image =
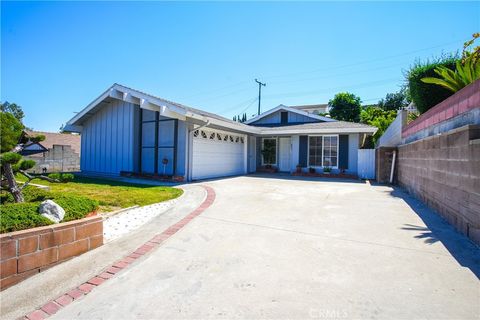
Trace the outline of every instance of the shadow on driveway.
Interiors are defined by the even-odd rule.
[[[410,207],[425,223],[426,227],[409,224],[405,224],[401,229],[412,233],[413,237],[427,244],[433,244],[440,241],[461,266],[468,268],[480,279],[480,248],[478,247],[465,236],[461,234],[451,225],[438,214],[428,207],[422,202],[416,199],[397,186],[393,190],[389,192],[392,197],[400,198],[404,200]]]

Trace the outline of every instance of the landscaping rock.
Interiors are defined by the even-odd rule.
[[[39,207],[39,214],[47,218],[55,223],[59,223],[64,218],[65,214],[65,210],[60,206],[53,201],[51,200],[46,200],[41,203]]]

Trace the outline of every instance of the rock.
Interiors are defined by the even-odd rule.
[[[39,207],[39,214],[47,218],[55,223],[59,223],[64,218],[65,214],[65,210],[60,206],[53,201],[51,200],[46,200],[41,203]]]

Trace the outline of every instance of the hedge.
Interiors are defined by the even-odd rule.
[[[65,216],[62,222],[70,221],[84,218],[90,213],[94,211],[98,208],[98,201],[80,196],[66,195],[58,193],[54,193],[33,187],[27,187],[22,191],[26,202],[22,203],[13,203],[13,199],[10,194],[1,194],[2,206],[1,205],[0,233],[10,232],[48,225],[52,224],[53,222],[39,214],[38,209],[40,202],[47,199],[51,199],[65,210]]]
[[[455,56],[448,56],[437,59],[434,61],[418,62],[410,68],[406,75],[408,85],[409,95],[420,113],[423,113],[447,98],[454,93],[438,85],[425,83],[421,81],[422,78],[429,77],[439,77],[434,71],[434,69],[439,66],[444,66],[455,71],[455,62],[459,59]]]
[[[6,204],[1,206],[0,211],[1,215],[0,224],[0,233],[3,233],[21,230],[53,224],[53,222],[37,213],[39,203],[14,203],[12,204]]]
[[[98,208],[98,202],[84,197],[78,196],[68,195],[61,195],[54,198],[54,201],[59,205],[65,210],[65,216],[63,222],[80,219],[84,218],[88,214],[94,211]]]

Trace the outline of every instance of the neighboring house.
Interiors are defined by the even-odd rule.
[[[325,114],[329,112],[329,109],[328,104],[315,104],[313,105],[306,105],[294,106],[290,106],[290,107],[310,113],[315,114]]]
[[[25,144],[21,154],[27,159],[35,160],[36,164],[37,165],[28,171],[39,173],[42,172],[57,172],[80,171],[80,149],[81,139],[79,134],[67,134],[32,131],[28,131],[27,134],[32,136],[41,135],[45,135],[45,140],[37,143],[33,142]]]
[[[189,180],[244,174],[256,171],[260,166],[271,165],[285,172],[294,172],[298,163],[306,169],[310,166],[319,168],[327,166],[353,174],[357,174],[357,152],[362,135],[374,133],[377,128],[362,124],[339,121],[281,105],[258,116],[242,124],[211,113],[189,107],[141,92],[115,83],[68,122],[65,130],[77,132],[81,132],[81,171],[87,174],[115,176],[124,173],[134,173],[182,176]],[[266,145],[274,153],[267,159],[261,154]]]

